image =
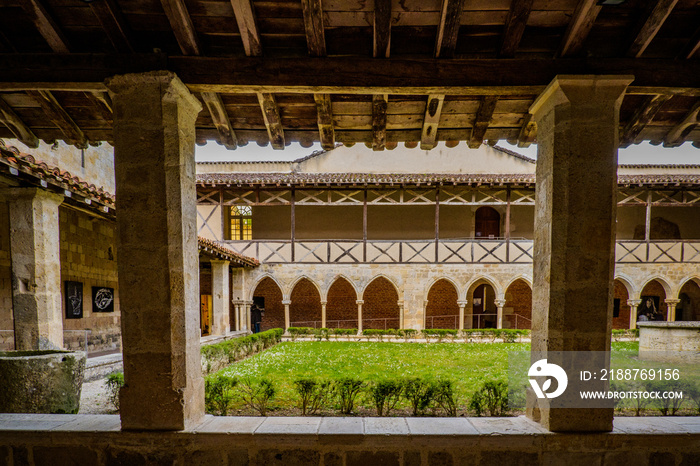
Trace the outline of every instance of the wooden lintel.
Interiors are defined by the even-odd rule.
[[[388,95],[380,95],[374,94],[372,102],[372,149],[375,151],[380,151],[386,149],[386,131],[387,115]]]
[[[242,42],[247,56],[261,56],[263,52],[261,41],[251,0],[230,0],[232,5]]]
[[[464,4],[464,0],[442,0],[441,11],[434,53],[436,58],[452,58],[455,52]]]
[[[487,96],[482,99],[476,117],[469,140],[467,142],[468,146],[473,149],[479,148],[483,141],[487,130],[493,115],[498,98],[497,96]]]
[[[321,0],[302,0],[302,5],[308,50],[310,56],[318,57],[322,57],[326,55],[326,51],[325,38]]]
[[[523,121],[518,138],[517,145],[519,147],[529,147],[529,145],[533,143],[536,137],[537,129],[536,122],[532,120],[532,114],[526,113],[523,119]]]
[[[93,13],[97,18],[106,34],[117,52],[122,53],[130,53],[134,52],[133,41],[131,38],[131,31],[127,23],[119,6],[115,0],[101,0],[88,3]]]
[[[335,136],[333,122],[331,98],[329,94],[314,94],[314,98],[316,103],[318,128],[319,130],[320,141],[323,149],[330,150],[335,147]]]
[[[627,53],[627,56],[637,58],[641,56],[654,38],[675,6],[678,0],[660,0],[655,2],[649,2],[654,5],[648,15],[638,28],[638,31]]]
[[[237,139],[229,118],[228,114],[220,97],[217,93],[207,92],[203,92],[201,95],[216,127],[219,134],[219,142],[228,149],[235,149],[237,146]]]
[[[429,150],[435,147],[437,139],[437,133],[443,104],[445,96],[444,94],[434,94],[428,96],[422,129],[420,146],[422,150]]]
[[[48,44],[53,51],[59,53],[70,53],[70,45],[64,34],[46,8],[41,0],[21,0],[21,5],[24,10],[31,18],[38,31]]]
[[[0,124],[4,124],[12,133],[14,136],[24,144],[32,148],[37,148],[39,144],[39,141],[30,128],[18,117],[9,104],[0,96]]]
[[[534,0],[513,0],[511,4],[508,15],[506,19],[499,55],[500,57],[509,58],[514,56],[519,45],[531,12]]]
[[[373,56],[376,58],[388,58],[390,54],[391,22],[391,0],[374,0],[374,23],[373,46]]]
[[[258,100],[260,105],[271,145],[273,149],[284,149],[285,145],[284,133],[281,122],[278,105],[277,104],[274,95],[270,93],[257,93]]]
[[[65,110],[58,102],[50,91],[28,91],[27,93],[37,101],[45,114],[61,131],[64,136],[64,139],[67,143],[72,144],[79,148],[86,148],[88,144],[87,138],[82,131]]]
[[[642,106],[638,107],[631,119],[626,125],[620,137],[620,146],[625,147],[636,142],[636,139],[647,124],[652,121],[654,117],[658,112],[664,103],[671,99],[671,95],[657,95],[648,97]]]
[[[579,1],[562,40],[556,56],[563,57],[574,56],[579,54],[589,34],[602,7],[598,4],[598,0],[579,0]]]
[[[107,92],[84,92],[84,94],[87,98],[99,112],[103,119],[107,121],[113,121],[113,108],[111,100]]]
[[[682,121],[671,129],[667,134],[663,142],[664,147],[676,147],[681,145],[685,142],[687,137],[690,133],[700,122],[700,100],[693,107],[685,116]]]
[[[186,55],[200,55],[200,48],[195,30],[184,0],[161,0],[161,3],[171,26],[173,32],[183,54]]]

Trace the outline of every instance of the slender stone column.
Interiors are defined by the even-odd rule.
[[[666,320],[670,322],[671,321],[675,321],[676,319],[676,306],[680,303],[680,299],[666,299],[665,302],[667,305],[667,313]]]
[[[245,306],[245,317],[243,321],[245,325],[243,330],[247,331],[252,332],[251,323],[251,310],[253,302],[254,301],[246,301]]]
[[[322,328],[326,328],[327,313],[326,311],[327,301],[321,301],[321,320],[322,320],[321,324]]]
[[[287,330],[290,326],[290,310],[291,300],[283,300],[282,303],[284,306],[285,329],[286,334]]]
[[[497,299],[496,298],[495,303],[497,307],[497,329],[502,329],[503,327],[503,309],[505,305],[506,301],[505,299]]]
[[[630,318],[629,329],[635,329],[637,328],[636,324],[637,320],[637,311],[638,307],[641,303],[641,299],[631,299],[627,300],[628,307],[630,305]]]
[[[40,350],[61,349],[63,345],[63,330],[60,261],[59,206],[63,200],[63,196],[36,188],[8,188],[0,191],[0,200],[7,201],[9,206],[12,296],[15,346],[15,350]]]
[[[468,303],[468,301],[464,300],[458,300],[457,303],[459,307],[459,317],[458,328],[460,331],[465,329],[464,321],[465,313],[465,309]]]
[[[234,318],[233,329],[236,331],[240,331],[241,328],[240,323],[240,300],[234,300],[233,302],[234,310],[233,315],[234,313]]]
[[[118,237],[117,242],[119,254],[118,269],[125,382],[120,394],[122,430],[181,430],[190,428],[202,421],[204,413],[204,385],[202,375],[200,350],[198,264],[196,215],[195,164],[194,160],[195,120],[202,106],[177,77],[171,72],[161,71],[112,77],[107,82],[114,104],[115,162]]]
[[[212,276],[212,289],[213,299],[212,303],[213,311],[213,316],[212,335],[225,335],[230,330],[229,315],[229,302],[230,298],[229,281],[229,270],[230,262],[221,260],[211,260]]]
[[[362,307],[365,301],[361,300],[356,300],[356,303],[358,307],[358,334],[361,334],[363,330],[362,319]]]
[[[529,108],[538,126],[538,146],[535,220],[532,343],[533,358],[545,356],[557,363],[552,352],[565,351],[610,351],[613,286],[619,109],[626,87],[634,78],[630,76],[557,76]],[[554,400],[536,398],[532,392],[528,397],[528,415],[552,431],[612,431],[613,408],[591,409],[559,407],[577,390],[570,380],[571,388]]]
[[[427,309],[429,302],[428,300],[424,300],[422,310],[423,311],[422,326],[421,330],[423,330],[427,328]]]
[[[465,305],[465,309],[464,328],[467,329],[472,329],[473,327],[473,305],[469,305],[468,301],[464,300]]]

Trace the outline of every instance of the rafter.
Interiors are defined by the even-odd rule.
[[[240,35],[242,40],[246,56],[262,56],[263,51],[254,11],[250,0],[230,0],[233,8]]]
[[[38,147],[39,141],[30,128],[18,117],[9,104],[0,96],[0,124],[4,124],[12,133],[14,136],[24,144],[32,148]]]
[[[628,56],[637,58],[641,56],[658,32],[676,4],[679,0],[660,0],[656,2],[652,2],[654,5],[649,14],[639,28],[637,34],[630,47],[627,53]]]
[[[237,139],[229,118],[228,114],[220,97],[217,93],[209,92],[203,92],[202,97],[206,106],[210,113],[213,122],[216,127],[219,134],[219,142],[228,149],[235,149],[237,146]]]
[[[50,91],[43,91],[28,91],[27,93],[37,101],[46,115],[61,131],[64,136],[64,139],[67,143],[72,144],[79,148],[86,148],[88,144],[88,140],[82,131],[65,110],[58,102]]]
[[[534,0],[513,0],[508,15],[506,19],[504,31],[502,38],[499,56],[509,58],[513,57],[519,45],[531,12],[532,7]]]
[[[517,145],[519,147],[529,147],[534,141],[536,137],[537,129],[536,122],[532,121],[532,114],[526,113],[523,119],[523,121],[518,138]]]
[[[284,133],[281,122],[278,105],[277,104],[274,95],[270,93],[257,93],[258,100],[260,105],[271,145],[273,149],[284,149],[285,144]]]
[[[386,149],[386,131],[387,115],[388,95],[373,95],[372,108],[372,149],[375,151],[380,151]]]
[[[54,19],[48,11],[41,0],[21,0],[21,5],[24,10],[31,18],[38,31],[48,44],[53,51],[59,53],[68,53],[70,49],[69,43],[64,34]]]
[[[322,147],[326,150],[332,150],[335,146],[335,135],[333,123],[332,106],[331,98],[329,94],[314,94],[314,98],[316,103],[318,128],[319,128],[319,134]]]
[[[679,58],[688,59],[693,58],[700,50],[700,27],[698,27],[693,35],[684,48]]]
[[[452,58],[455,52],[464,4],[464,0],[442,0],[440,20],[437,34],[434,54],[436,58]]]
[[[580,52],[589,34],[602,7],[598,4],[598,0],[580,0],[577,5],[560,45],[557,56],[561,57],[574,56]]]
[[[469,140],[467,142],[469,147],[473,149],[479,148],[483,141],[486,131],[487,130],[493,115],[498,98],[497,96],[487,96],[482,99],[476,117]]]
[[[111,100],[107,92],[84,92],[85,97],[88,99],[99,112],[104,120],[109,121],[113,120],[113,109]]]
[[[436,138],[443,104],[445,96],[444,94],[433,94],[428,96],[422,129],[420,146],[422,150],[428,150],[434,148],[436,144]]]
[[[620,138],[620,146],[625,147],[634,143],[636,139],[647,124],[651,122],[665,102],[671,99],[671,95],[655,95],[647,98],[644,104],[637,109],[632,117],[625,127]]]
[[[184,0],[161,0],[162,5],[181,50],[184,55],[200,55],[200,48],[195,30]]]
[[[88,3],[93,13],[97,18],[112,44],[117,52],[122,53],[127,53],[134,52],[133,41],[131,38],[131,31],[124,17],[120,8],[115,0],[101,0]]]
[[[374,23],[373,56],[376,58],[388,58],[390,54],[391,22],[391,0],[374,0]]]
[[[691,131],[700,123],[700,102],[699,100],[686,115],[683,120],[668,132],[664,140],[664,147],[676,147],[682,145]]]
[[[310,56],[321,57],[326,55],[326,50],[322,7],[321,0],[302,0],[302,5],[308,50]]]

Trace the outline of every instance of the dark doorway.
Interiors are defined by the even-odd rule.
[[[475,236],[482,238],[496,238],[500,236],[500,214],[494,209],[490,207],[481,207],[475,211]]]

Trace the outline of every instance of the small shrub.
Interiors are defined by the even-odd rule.
[[[459,330],[453,329],[424,329],[423,334],[427,337],[437,337],[440,343],[447,335],[453,339],[457,336]]]
[[[313,335],[315,329],[308,327],[289,327],[288,326],[287,331],[291,336],[292,338],[292,342],[296,340],[298,336],[305,335]]]
[[[523,330],[511,329],[502,329],[500,335],[504,343],[515,343],[519,337],[523,334]]]
[[[262,416],[266,416],[269,409],[269,405],[276,392],[272,381],[267,379],[263,379],[256,383],[248,379],[241,383],[241,398],[247,406],[256,411]]]
[[[696,381],[695,384],[689,385],[686,392],[690,398],[694,406],[693,407],[695,414],[700,416],[700,381]]]
[[[333,384],[333,389],[337,396],[339,409],[342,414],[351,414],[354,408],[355,402],[362,389],[365,385],[361,380],[353,378],[346,377],[336,380]]]
[[[374,383],[370,389],[370,394],[375,406],[378,416],[384,416],[389,414],[394,409],[401,398],[403,391],[403,383],[399,380],[382,380]]]
[[[649,380],[645,382],[645,389],[650,392],[678,392],[687,390],[687,384],[679,380]],[[683,403],[684,398],[658,398],[651,401],[653,407],[657,409],[663,416],[671,415],[675,415]]]
[[[433,397],[435,401],[443,410],[447,416],[455,417],[457,414],[457,401],[452,380],[440,380],[435,384]]]
[[[324,339],[327,341],[329,340],[330,330],[331,329],[325,328],[321,328],[317,329],[314,329],[314,336],[315,334],[317,340],[320,341]]]
[[[284,330],[279,329],[271,329],[263,332],[229,340],[214,344],[201,347],[201,351],[205,373],[208,374],[236,361],[255,352],[268,348],[280,342]]]
[[[295,380],[294,384],[297,392],[300,398],[300,407],[303,416],[310,414],[314,414],[324,407],[331,393],[331,385],[329,381],[318,382],[314,379],[303,378]]]
[[[217,415],[226,416],[228,412],[231,403],[234,397],[233,389],[239,383],[236,378],[220,374],[211,376],[205,378],[205,408],[208,413]]]
[[[492,416],[502,416],[506,414],[508,410],[508,389],[506,381],[487,381],[482,386],[474,395],[468,407],[478,415],[476,416],[480,416],[487,412]]]
[[[411,405],[413,415],[415,416],[423,414],[426,409],[430,406],[433,400],[436,389],[435,385],[432,381],[419,377],[405,379],[403,383],[404,389],[404,395]]]
[[[120,407],[119,398],[119,394],[120,390],[124,385],[124,374],[121,372],[116,372],[108,375],[107,378],[106,383],[108,391],[108,396],[110,403],[114,406],[115,410],[119,411]]]
[[[397,332],[398,335],[404,337],[406,340],[414,338],[417,335],[418,331],[414,329],[399,329]]]
[[[355,335],[357,334],[357,330],[356,328],[350,329],[342,329],[338,328],[332,330],[332,334],[336,336],[336,340],[338,336],[350,336]]]

